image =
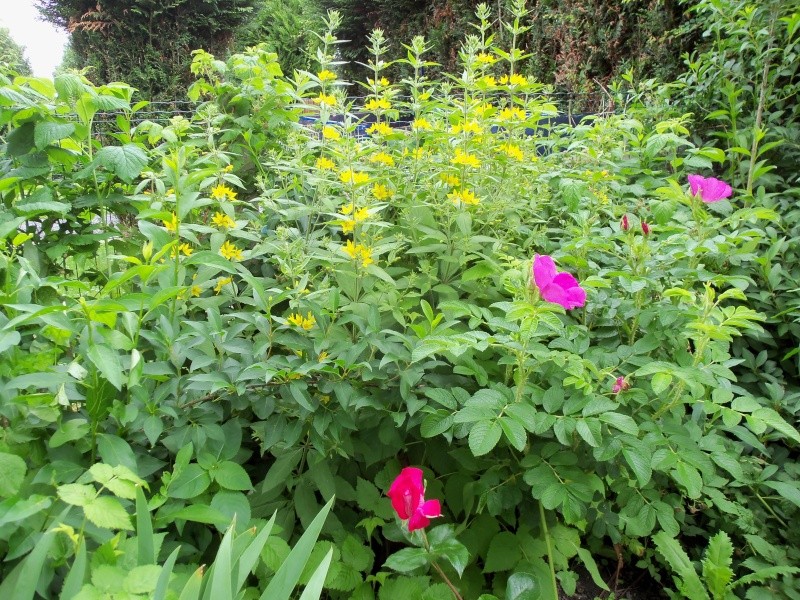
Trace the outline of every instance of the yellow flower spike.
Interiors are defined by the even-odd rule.
[[[177,216],[175,212],[173,212],[170,220],[161,220],[166,230],[170,232],[176,232],[178,227],[179,222]]]
[[[499,147],[499,150],[504,153],[511,158],[515,159],[518,161],[524,161],[524,154],[522,150],[519,146],[509,143],[505,143]]]
[[[216,226],[223,229],[234,229],[236,226],[236,222],[232,218],[225,214],[217,211],[212,219],[212,223]]]
[[[465,152],[459,148],[455,152],[455,156],[451,159],[450,163],[457,165],[461,165],[476,168],[480,167],[481,164],[479,159],[474,155]]]
[[[477,205],[480,201],[473,192],[467,189],[464,189],[460,191],[454,191],[448,194],[448,198],[456,205]]]
[[[212,199],[219,200],[228,200],[232,201],[236,199],[237,193],[231,188],[224,184],[220,183],[211,189],[211,195]]]
[[[242,250],[230,242],[231,241],[226,240],[219,250],[220,255],[229,260],[243,260],[243,255]]]
[[[380,152],[373,155],[368,160],[373,163],[378,163],[390,167],[394,166],[395,162],[392,156],[384,152]]]
[[[481,52],[476,57],[478,64],[489,65],[494,64],[497,60],[497,58],[491,55]]]
[[[341,135],[338,130],[334,127],[329,125],[325,125],[322,130],[322,134],[323,138],[334,141],[341,140]]]
[[[385,98],[375,99],[377,98],[373,98],[365,103],[364,108],[369,111],[386,110],[391,109],[391,103]]]
[[[372,256],[372,250],[361,245],[359,245],[360,249],[360,257],[362,262],[362,266],[366,267],[374,263]]]
[[[306,330],[310,330],[316,324],[315,318],[309,310],[306,317],[302,320],[302,325],[301,323],[302,328]]]
[[[326,157],[319,157],[315,164],[316,168],[323,170],[334,170],[336,166],[334,162],[330,159]]]
[[[393,195],[393,191],[386,186],[382,184],[376,183],[372,189],[372,193],[375,198],[379,200],[385,200],[391,198]]]
[[[335,81],[337,78],[336,74],[329,70],[325,69],[317,73],[317,76],[321,83],[322,82]]]

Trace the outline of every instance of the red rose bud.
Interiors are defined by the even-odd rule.
[[[649,235],[651,230],[650,229],[649,225],[644,221],[642,221],[641,224],[642,231],[645,236]]]
[[[621,228],[624,232],[629,230],[629,221],[627,215],[623,215],[622,219],[621,220]]]

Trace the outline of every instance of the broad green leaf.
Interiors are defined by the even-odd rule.
[[[39,495],[32,495],[25,498],[11,498],[0,503],[0,527],[7,524],[24,520],[50,507],[53,501],[51,497]]]
[[[792,503],[800,509],[800,490],[796,484],[791,484],[786,482],[774,481],[767,481],[762,483],[778,492],[780,496]]]
[[[116,498],[109,496],[100,496],[83,506],[83,509],[87,519],[99,527],[111,529],[117,529],[132,530],[133,528],[130,521],[130,517],[121,504]]]
[[[192,463],[179,473],[170,483],[167,490],[168,496],[172,498],[185,499],[193,498],[204,492],[211,485],[211,480],[208,474],[197,463]]]
[[[154,564],[142,565],[135,567],[129,571],[124,580],[123,585],[123,589],[130,594],[145,594],[149,595],[155,590],[162,568]]]
[[[623,446],[622,453],[626,461],[635,475],[640,486],[644,487],[650,480],[652,476],[651,458],[649,453],[644,453],[637,449]]]
[[[725,532],[718,532],[709,542],[702,565],[703,578],[713,598],[724,598],[729,584],[733,578],[732,561],[734,549],[730,539]]]
[[[800,444],[800,434],[795,428],[790,425],[774,410],[766,407],[762,407],[755,410],[751,415],[747,417],[748,423],[751,419],[760,421],[775,429],[794,441]]]
[[[388,557],[384,563],[384,567],[403,573],[410,572],[429,563],[429,556],[427,551],[422,548],[410,547],[401,549]]]
[[[489,546],[484,566],[484,572],[489,573],[512,570],[521,559],[522,555],[517,537],[513,533],[505,531],[501,531],[493,537]]]
[[[91,346],[87,352],[87,356],[106,380],[118,390],[121,390],[124,382],[121,363],[117,351],[103,344],[96,344]]]
[[[75,123],[60,123],[49,121],[41,121],[36,124],[34,134],[35,148],[42,149],[55,141],[59,141],[72,135],[75,131]]]
[[[709,597],[695,569],[688,556],[676,539],[670,537],[662,531],[652,537],[655,543],[657,551],[665,560],[673,572],[678,588],[688,600],[709,600]]]
[[[58,487],[56,491],[59,497],[65,502],[72,505],[84,507],[96,498],[97,494],[97,490],[92,485],[82,484],[66,484]]]
[[[252,485],[249,476],[242,466],[231,461],[222,461],[212,473],[215,481],[222,487],[231,490],[242,490],[246,491],[252,489]]]
[[[138,177],[142,170],[148,164],[148,159],[147,155],[141,148],[134,144],[127,144],[122,146],[107,146],[100,149],[97,153],[95,159],[95,163],[105,167],[114,172],[119,178],[128,183],[132,182],[134,178]]]
[[[497,421],[481,421],[474,424],[469,434],[468,441],[470,449],[474,456],[481,456],[490,452],[498,443],[502,434],[502,429]]]
[[[4,452],[0,452],[0,497],[8,497],[16,495],[20,489],[27,471],[27,467],[25,461],[17,455]]]

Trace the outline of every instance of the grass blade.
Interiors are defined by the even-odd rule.
[[[136,527],[138,547],[138,566],[156,564],[152,522],[146,499],[142,488],[138,486],[136,501]]]
[[[172,571],[180,550],[180,545],[172,552],[163,566],[157,582],[152,600],[164,600],[167,592],[170,578]]]
[[[274,513],[271,519],[257,535],[240,557],[238,564],[238,578],[236,584],[236,590],[240,589],[255,566],[260,556],[260,554],[270,534],[275,522],[277,513]]]
[[[62,587],[60,596],[60,600],[70,600],[78,594],[84,583],[86,573],[87,559],[85,540],[81,537],[76,553],[75,558]]]

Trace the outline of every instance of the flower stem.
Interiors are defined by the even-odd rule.
[[[431,557],[430,563],[440,576],[444,582],[451,590],[456,600],[464,600],[457,589],[437,563]],[[430,544],[424,529],[420,530],[420,531],[424,546],[430,555]]]
[[[558,587],[555,572],[551,540],[547,526],[545,512],[543,505],[540,500],[539,505],[540,519],[542,530],[546,544],[548,558],[548,562],[551,578],[551,582],[553,589],[553,600],[559,600]]]

